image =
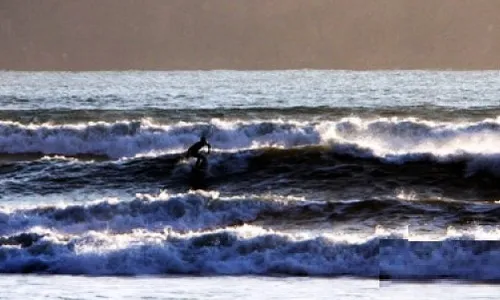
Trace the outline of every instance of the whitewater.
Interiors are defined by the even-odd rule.
[[[500,194],[497,181],[500,176],[500,72],[383,71],[367,72],[298,70],[262,72],[224,71],[157,72],[0,72],[0,271],[3,281],[0,298],[42,298],[48,294],[31,287],[39,285],[56,297],[68,297],[74,289],[83,300],[96,297],[170,299],[183,298],[321,298],[327,295],[348,299],[380,299],[390,297],[410,299],[425,286],[429,299],[442,297],[441,290],[462,290],[452,299],[496,299],[495,286],[500,280]],[[207,171],[200,177],[191,171],[194,161],[185,158],[186,149],[204,135],[212,146]]]

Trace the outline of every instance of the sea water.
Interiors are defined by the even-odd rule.
[[[225,71],[175,72],[0,72],[0,263],[1,281],[0,298],[131,299],[281,298],[400,299],[497,299],[500,274],[499,207],[500,72],[385,71],[367,72],[298,70],[265,72]],[[184,151],[202,136],[206,136],[213,149],[208,156],[209,167],[203,175],[194,177]]]

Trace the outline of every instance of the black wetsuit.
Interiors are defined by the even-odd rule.
[[[187,152],[187,158],[192,157],[198,158],[197,159],[195,166],[198,167],[200,166],[202,159],[205,164],[206,160],[206,157],[200,153],[199,154],[200,149],[207,145],[208,149],[208,153],[210,153],[211,145],[206,142],[207,141],[201,140],[190,146]]]

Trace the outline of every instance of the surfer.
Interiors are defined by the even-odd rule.
[[[193,157],[197,158],[197,160],[195,166],[197,169],[201,166],[206,164],[207,160],[205,156],[198,152],[205,146],[207,146],[208,150],[207,154],[210,154],[211,146],[206,140],[207,139],[203,136],[202,136],[199,141],[194,144],[191,146],[189,148],[186,155],[187,158]]]

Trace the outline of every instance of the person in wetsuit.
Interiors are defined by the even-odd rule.
[[[196,162],[195,167],[199,167],[203,164],[201,163],[206,163],[207,160],[205,156],[198,152],[205,146],[207,146],[208,150],[207,154],[210,154],[211,146],[208,142],[207,142],[205,137],[201,137],[199,141],[189,147],[186,157],[188,158],[193,157],[197,158]]]

